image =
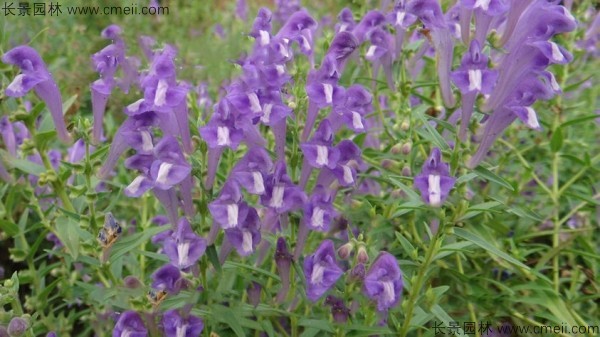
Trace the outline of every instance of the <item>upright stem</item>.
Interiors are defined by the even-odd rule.
[[[423,263],[419,267],[415,281],[411,286],[410,294],[407,302],[405,318],[399,334],[400,337],[406,337],[408,333],[412,319],[413,312],[416,305],[416,301],[420,292],[425,282],[425,275],[432,261],[440,246],[439,242],[444,234],[445,220],[441,218],[440,227],[438,231],[431,241],[427,249]]]

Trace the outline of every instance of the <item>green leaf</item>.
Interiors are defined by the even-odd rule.
[[[141,244],[148,240],[153,236],[169,229],[169,226],[157,226],[155,227],[151,227],[146,229],[142,232],[133,234],[133,235],[126,237],[119,238],[113,246],[111,252],[109,262],[113,263],[127,253],[135,249],[140,247]]]
[[[245,269],[252,272],[255,272],[274,279],[278,281],[281,279],[277,276],[277,275],[263,269],[258,268],[252,265],[241,263],[230,261],[226,261],[224,265],[223,264],[223,269],[227,270],[232,269]]]
[[[464,239],[473,243],[482,248],[490,253],[507,261],[526,270],[530,271],[530,268],[513,257],[504,252],[503,252],[482,238],[462,228],[454,228],[454,234]]]
[[[78,232],[78,228],[79,224],[71,218],[62,216],[56,220],[56,234],[60,240],[65,246],[68,252],[74,260],[78,258],[80,246],[80,241]]]
[[[4,163],[25,173],[37,176],[46,171],[44,167],[40,165],[27,160],[16,158],[14,157],[4,150],[0,149],[0,156]]]
[[[213,266],[220,274],[221,270],[221,265],[217,254],[215,244],[208,246],[206,250],[206,254],[209,261]]]
[[[12,237],[16,236],[19,232],[19,228],[18,225],[10,221],[6,220],[0,220],[0,229],[1,229],[8,235]]]
[[[444,323],[443,326],[447,328],[449,327],[451,322],[456,322],[456,320],[451,317],[444,309],[437,304],[435,304],[431,309],[431,313],[432,313],[440,320]],[[453,329],[453,332],[456,332],[456,336],[465,336],[464,331],[459,326],[457,330]]]
[[[246,335],[240,323],[239,319],[239,315],[235,313],[232,309],[219,305],[214,305],[212,308],[213,312],[213,316],[219,321],[228,325],[234,332],[238,337],[245,337]]]
[[[566,122],[562,124],[561,124],[560,128],[563,128],[581,123],[591,120],[593,120],[599,117],[598,114],[590,114],[592,115],[587,115],[575,118]]]
[[[419,130],[419,132],[423,137],[428,139],[432,142],[438,147],[442,150],[447,150],[448,146],[446,142],[436,129],[431,125],[430,125],[428,120],[426,119],[425,114],[426,106],[423,106],[413,110],[413,115],[417,117],[422,123],[424,127],[427,132],[420,132],[423,130]]]
[[[473,169],[475,173],[482,178],[488,180],[506,188],[511,191],[515,191],[514,187],[507,181],[489,170],[480,165]]]
[[[298,325],[318,329],[321,331],[330,332],[330,333],[334,332],[334,328],[332,324],[328,321],[324,320],[320,320],[303,318],[299,320]]]
[[[564,137],[562,130],[562,127],[558,127],[554,132],[550,141],[550,145],[551,151],[555,153],[559,151],[562,148]]]

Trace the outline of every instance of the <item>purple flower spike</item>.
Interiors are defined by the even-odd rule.
[[[415,177],[414,182],[415,186],[420,190],[423,200],[427,203],[433,206],[438,207],[445,201],[454,185],[456,180],[454,177],[449,176],[449,164],[442,162],[441,153],[440,148],[434,148],[431,153],[430,156],[424,164],[421,173]]]
[[[169,293],[174,294],[178,293],[180,289],[179,290],[178,284],[181,277],[181,273],[179,269],[171,264],[166,264],[158,269],[152,276],[153,281],[152,284],[152,288],[159,290],[165,291]]]
[[[342,269],[338,266],[335,255],[334,243],[330,240],[325,240],[322,243],[313,255],[308,256],[304,261],[304,273],[306,280],[306,291],[308,299],[315,302],[325,294],[337,281],[344,273]]]
[[[148,333],[143,321],[138,313],[134,311],[126,311],[120,315],[112,333],[112,337],[144,337],[148,336]]]
[[[394,256],[386,252],[382,252],[370,267],[365,277],[363,292],[371,299],[377,301],[377,310],[381,312],[385,312],[389,309],[397,305],[401,297],[403,286],[402,273]]]
[[[177,310],[170,310],[165,312],[161,320],[164,336],[171,337],[196,337],[200,336],[204,327],[203,319],[193,315],[187,315],[187,317],[182,317]]]
[[[253,253],[257,244],[260,242],[261,238],[260,230],[261,224],[256,209],[249,207],[246,213],[245,218],[241,220],[238,226],[226,230],[225,234],[230,243],[235,247],[240,256],[247,256]]]
[[[164,251],[174,265],[183,270],[188,268],[195,264],[205,252],[206,248],[206,240],[195,234],[191,228],[188,220],[183,216],[179,221],[177,229],[170,238],[166,239],[163,244]]]
[[[14,48],[7,52],[2,57],[2,61],[7,64],[17,65],[21,70],[21,73],[9,84],[5,91],[6,95],[12,97],[22,97],[29,91],[33,89],[36,93],[45,103],[52,116],[56,129],[58,137],[65,143],[70,143],[71,139],[65,126],[62,107],[62,98],[58,87],[36,50],[26,45],[22,45]]]

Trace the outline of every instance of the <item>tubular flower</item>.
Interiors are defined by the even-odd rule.
[[[314,254],[307,257],[304,261],[304,273],[306,280],[306,291],[308,299],[315,302],[320,298],[334,285],[344,272],[338,265],[335,256],[335,251],[333,242],[330,240],[324,240]]]
[[[403,286],[402,273],[394,256],[386,252],[382,252],[369,268],[364,279],[363,292],[371,299],[377,301],[377,311],[384,312],[398,304],[401,297]]]
[[[449,175],[449,165],[441,161],[441,152],[439,148],[434,148],[431,153],[430,156],[424,164],[421,173],[415,177],[414,182],[415,186],[420,190],[423,201],[435,207],[441,206],[448,196],[455,183],[456,179]]]
[[[33,89],[36,93],[45,103],[52,116],[56,129],[58,137],[65,143],[70,143],[71,139],[65,125],[63,115],[61,94],[57,85],[42,59],[39,55],[36,50],[26,45],[22,45],[14,48],[5,53],[1,58],[4,63],[18,66],[21,71],[7,87],[5,91],[6,95],[12,97],[22,97],[28,92]]]

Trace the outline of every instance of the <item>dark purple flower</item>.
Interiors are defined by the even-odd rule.
[[[335,256],[335,251],[333,242],[330,240],[324,240],[314,254],[307,257],[304,261],[304,273],[306,281],[306,291],[308,299],[315,302],[320,298],[334,285],[344,272],[338,265]]]
[[[439,148],[434,148],[431,153],[429,158],[425,162],[419,175],[414,178],[414,185],[420,190],[423,200],[427,203],[436,207],[441,205],[445,201],[449,194],[455,183],[456,179],[449,175],[449,165],[443,162],[441,156],[441,152]]]
[[[260,302],[261,298],[261,294],[262,288],[261,284],[255,281],[253,281],[248,285],[247,289],[248,299],[249,303],[255,307],[256,308]]]
[[[336,296],[328,295],[325,301],[325,305],[331,306],[331,313],[333,317],[335,322],[340,323],[346,323],[349,317],[350,311],[348,307],[344,303],[343,299],[335,297]]]
[[[301,143],[300,148],[301,148],[306,160],[312,167],[317,168],[327,167],[331,169],[335,168],[340,156],[338,149],[332,146],[333,140],[333,132],[330,121],[326,119],[321,122],[310,141]]]
[[[338,164],[331,172],[338,181],[340,185],[346,187],[354,185],[356,182],[356,169],[354,164],[359,164],[361,162],[361,151],[359,147],[350,140],[344,140],[335,145],[340,154]],[[328,184],[324,184],[324,186],[328,186]]]
[[[181,273],[178,268],[171,264],[166,264],[158,269],[152,276],[153,281],[152,283],[152,287],[157,290],[165,291],[169,293],[175,294],[180,290],[178,285],[181,278]]]
[[[394,256],[386,252],[382,252],[370,267],[365,277],[364,282],[363,290],[367,297],[377,301],[377,311],[384,312],[398,304],[401,296],[403,286],[402,273]]]
[[[64,122],[62,106],[62,98],[58,87],[36,50],[26,45],[22,45],[14,48],[7,52],[1,57],[4,63],[15,65],[19,67],[21,72],[8,86],[5,91],[6,95],[12,97],[22,97],[29,91],[33,89],[36,93],[45,103],[52,116],[58,136],[64,143],[70,143],[71,139],[69,135]]]
[[[178,310],[170,310],[165,312],[162,318],[161,323],[163,328],[164,336],[169,337],[199,337],[204,329],[203,319],[193,315],[188,315],[185,317],[181,316]]]
[[[292,261],[292,256],[288,249],[287,243],[284,237],[279,237],[277,240],[275,252],[275,260],[277,268],[277,272],[280,277],[282,285],[280,290],[277,296],[277,302],[282,303],[287,295],[290,285],[290,268]]]
[[[120,315],[113,330],[112,337],[144,337],[148,336],[148,333],[143,321],[138,313],[134,311],[126,311]]]
[[[194,233],[187,218],[183,217],[179,220],[176,230],[170,238],[166,239],[163,244],[164,251],[172,263],[180,269],[186,269],[195,264],[204,253],[206,249],[206,240],[200,237]]]
[[[301,208],[306,201],[307,198],[304,192],[297,186],[293,184],[287,173],[285,163],[279,160],[275,165],[273,174],[269,175],[265,182],[265,193],[260,198],[261,204],[272,209],[280,214],[295,210]]]

